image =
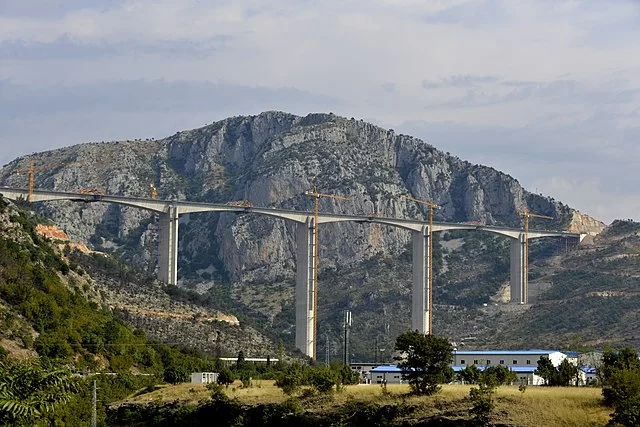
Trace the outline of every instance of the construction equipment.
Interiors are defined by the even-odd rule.
[[[528,300],[528,281],[529,269],[528,256],[529,250],[528,245],[529,218],[531,217],[545,219],[553,219],[553,217],[537,214],[529,212],[527,208],[524,208],[520,213],[524,218],[525,243],[524,248],[524,276],[523,293],[524,301]]]
[[[150,198],[154,200],[158,198],[158,192],[153,182],[151,182],[150,185]]]
[[[428,272],[429,270],[428,279],[428,302],[429,300],[428,309],[429,313],[428,326],[428,335],[432,335],[433,313],[433,304],[432,300],[433,292],[433,254],[432,256],[433,248],[432,238],[433,236],[433,210],[441,207],[430,202],[417,199],[405,195],[401,195],[402,198],[427,206],[429,210],[428,246],[429,259]]]
[[[244,200],[240,201],[234,201],[225,203],[225,205],[233,206],[246,207],[253,207],[253,205],[250,201]]]
[[[38,167],[34,166],[33,160],[31,160],[29,168],[25,169],[14,170],[12,173],[20,174],[23,173],[28,173],[28,190],[27,201],[31,202],[35,185],[35,175],[36,171],[42,171],[51,169],[55,169],[60,167],[78,163],[76,162],[71,162],[58,164],[47,166],[40,166]]]
[[[80,194],[101,195],[105,195],[105,194],[102,190],[95,188],[83,188],[77,191]]]
[[[315,185],[313,190],[307,190],[304,194],[311,197],[314,197],[314,270],[313,291],[312,289],[313,297],[314,321],[314,333],[313,352],[312,359],[316,360],[317,334],[317,329],[318,307],[317,309],[318,296],[317,281],[318,283],[319,249],[318,241],[319,231],[318,223],[319,217],[319,199],[322,197],[343,200],[350,200],[345,197],[321,193],[318,193]]]

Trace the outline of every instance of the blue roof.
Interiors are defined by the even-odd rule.
[[[585,366],[580,368],[584,373],[589,374],[595,374],[597,373],[597,369],[598,368],[589,366]]]
[[[563,353],[568,357],[573,358],[579,357],[578,356],[582,353],[578,352],[572,351],[567,351]]]
[[[391,373],[395,373],[402,372],[402,370],[395,365],[382,365],[370,370],[370,372]]]
[[[537,366],[507,366],[509,367],[507,368],[516,373],[532,373],[536,370]],[[468,367],[467,365],[463,366],[452,366],[453,369],[456,373],[461,371]],[[488,367],[484,366],[475,366],[481,371]],[[492,365],[495,366],[500,366],[498,365]]]
[[[458,350],[453,353],[459,355],[536,355],[549,354],[554,353],[559,351],[555,350]]]

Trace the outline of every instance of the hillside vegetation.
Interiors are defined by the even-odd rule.
[[[159,381],[177,382],[185,380],[189,372],[216,369],[215,362],[202,356],[196,351],[185,351],[169,345],[148,340],[143,330],[130,328],[117,314],[110,310],[98,287],[82,266],[66,258],[50,240],[42,238],[36,231],[36,221],[40,220],[29,210],[15,206],[0,198],[0,339],[0,421],[13,425],[35,425],[42,420],[62,420],[70,425],[88,424],[90,402],[89,379],[97,380],[101,390],[100,417],[104,420],[106,404],[111,400],[122,398],[138,389],[150,386]],[[69,380],[70,371],[83,375],[75,380]]]

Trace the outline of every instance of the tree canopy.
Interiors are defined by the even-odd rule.
[[[439,391],[440,384],[447,383],[453,380],[454,376],[453,370],[449,365],[452,359],[453,347],[447,339],[423,334],[416,330],[406,332],[396,338],[395,350],[401,352],[403,355],[398,366],[402,371],[404,376],[408,381],[413,392],[422,395],[430,395]]]

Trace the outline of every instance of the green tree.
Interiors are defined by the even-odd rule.
[[[636,427],[640,425],[640,396],[635,396],[619,403],[615,411],[611,416],[611,418],[607,426],[616,427],[620,426],[627,427]]]
[[[69,371],[44,367],[38,362],[5,361],[0,363],[0,425],[33,425],[35,421],[54,411],[60,406],[69,402],[77,389],[77,385],[72,379]]]
[[[482,371],[479,378],[478,382],[489,386],[494,388],[500,385],[510,384],[518,380],[517,374],[508,368],[504,366],[489,366]]]
[[[477,387],[471,388],[469,393],[472,407],[468,410],[474,424],[478,426],[488,426],[489,424],[491,414],[495,406],[493,399],[493,395],[495,391],[494,387],[485,384],[481,384]]]
[[[338,376],[338,381],[340,385],[354,385],[360,383],[360,375],[352,370],[349,366],[342,363],[338,365],[332,365],[332,370],[334,370]]]
[[[290,395],[294,394],[300,387],[304,382],[304,374],[303,369],[299,364],[294,363],[287,367],[284,371],[280,372],[276,379],[275,383],[277,387],[281,388],[285,394]]]
[[[598,375],[602,383],[603,387],[602,393],[606,404],[610,406],[616,406],[625,401],[640,395],[640,361],[635,350],[626,347],[616,352],[612,350],[605,351],[602,358],[602,364],[598,370]]]
[[[308,370],[307,376],[307,380],[308,384],[315,388],[319,392],[325,394],[330,393],[335,385],[339,383],[338,374],[334,371],[328,368],[312,368]]]
[[[396,339],[395,350],[404,354],[398,366],[402,371],[404,376],[408,381],[413,392],[420,395],[432,395],[440,390],[439,384],[448,383],[454,378],[454,371],[449,365],[452,359],[453,348],[447,339],[423,334],[416,330],[403,333]]]
[[[579,375],[580,371],[578,367],[572,363],[568,359],[564,359],[558,367],[557,384],[555,385],[564,386],[569,386],[574,384],[578,387]]]
[[[236,366],[235,368],[237,372],[244,370],[246,367],[246,363],[245,359],[244,352],[241,350],[238,354],[236,362]]]
[[[224,368],[220,370],[217,380],[217,383],[226,387],[234,382],[235,379],[233,374],[230,369],[226,368]]]
[[[189,373],[187,369],[183,366],[177,365],[172,365],[164,368],[163,379],[167,382],[171,384],[178,384],[187,381],[189,377]]]
[[[457,375],[459,380],[460,381],[466,384],[477,384],[480,378],[481,372],[477,366],[473,365],[468,365],[463,369],[459,371]]]
[[[534,373],[544,379],[544,385],[556,385],[557,382],[558,372],[553,364],[549,358],[545,357],[541,357],[537,363],[537,368]]]

